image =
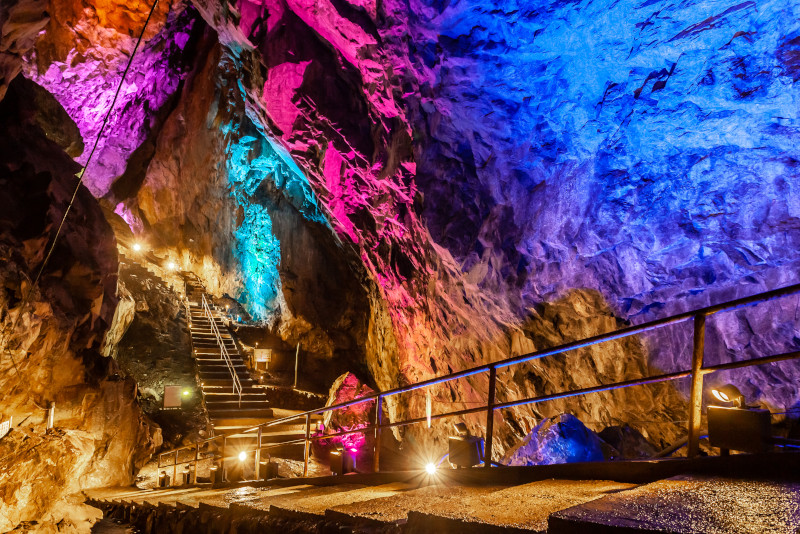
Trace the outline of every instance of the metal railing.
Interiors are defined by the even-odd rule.
[[[202,296],[202,304],[205,316],[208,318],[211,330],[215,337],[220,350],[220,357],[224,359],[232,377],[232,389],[233,393],[238,395],[239,406],[241,406],[242,387],[241,382],[217,326],[215,319],[208,304],[204,293]]]
[[[704,365],[705,322],[707,317],[722,311],[730,311],[800,292],[800,283],[782,288],[676,315],[562,345],[517,356],[382,392],[377,392],[349,401],[270,421],[239,433],[255,433],[255,446],[236,451],[254,452],[257,467],[261,451],[273,447],[304,443],[304,464],[303,477],[307,476],[310,446],[313,441],[359,433],[373,435],[373,470],[379,470],[381,432],[386,429],[446,418],[486,412],[485,467],[492,467],[494,413],[498,410],[611,390],[664,382],[691,377],[691,387],[688,411],[688,457],[696,456],[699,450],[703,381],[705,375],[715,372],[800,358],[800,351],[708,366]],[[693,345],[691,369],[532,397],[506,402],[496,402],[497,369],[516,365],[613,340],[617,340],[688,321],[693,323]],[[476,375],[488,372],[489,385],[486,403],[480,406],[391,422],[383,422],[383,401],[388,397],[431,386]],[[373,422],[365,427],[328,434],[311,435],[311,417],[371,401],[377,402]],[[221,454],[213,453],[224,462],[229,459],[225,453],[227,436],[221,435],[184,447],[162,453],[159,457],[159,468],[173,467],[176,473],[178,465],[194,463],[196,469],[200,448],[222,439]],[[273,426],[283,424],[302,418],[305,424],[305,438],[264,445],[261,439],[263,431]],[[196,449],[195,458],[179,462],[179,451]],[[173,456],[173,463],[162,465],[161,458],[167,455]]]

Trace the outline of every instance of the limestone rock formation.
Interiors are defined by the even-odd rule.
[[[2,355],[0,359],[0,421],[13,416],[14,426],[10,434],[0,441],[0,530],[6,531],[24,522],[38,521],[38,528],[46,529],[48,520],[88,530],[91,520],[70,495],[88,487],[129,483],[160,441],[160,431],[148,424],[135,400],[136,384],[120,377],[114,361],[101,355],[101,345],[114,317],[116,304],[117,258],[114,237],[95,198],[84,188],[79,189],[54,251],[34,291],[30,288],[43,262],[47,248],[77,185],[78,166],[63,150],[79,141],[57,133],[74,130],[50,119],[69,120],[53,100],[43,108],[43,98],[29,98],[38,93],[32,83],[20,78],[12,82],[0,106],[0,213],[0,324]],[[45,433],[46,409],[54,402],[54,430]],[[70,520],[69,508],[80,512]]]
[[[546,465],[564,463],[600,461],[605,458],[602,441],[576,417],[570,414],[565,414],[545,419],[531,431],[519,445],[509,450],[502,462],[505,465]]]

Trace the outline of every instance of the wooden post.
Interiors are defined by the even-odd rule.
[[[196,484],[197,482],[197,472],[199,460],[199,456],[200,446],[199,441],[197,444],[196,442],[195,452],[194,473],[192,480],[192,483]]]
[[[259,426],[258,430],[257,441],[257,445],[255,453],[255,480],[261,480],[260,475],[260,459],[262,440],[262,427]]]
[[[484,458],[484,467],[491,468],[493,448],[493,432],[494,408],[496,392],[496,369],[493,365],[489,370],[489,385],[487,405],[486,437],[485,441]]]
[[[303,477],[308,477],[308,469],[310,446],[310,432],[311,414],[306,414],[305,433],[304,460]]]
[[[699,442],[702,411],[703,377],[702,369],[703,365],[704,355],[705,315],[701,314],[694,317],[693,351],[692,362],[692,378],[689,409],[688,448],[688,457],[691,458],[697,456],[699,449]]]
[[[380,443],[382,430],[380,425],[382,424],[382,407],[383,397],[379,395],[376,400],[376,410],[374,430],[374,441],[373,464],[373,469],[375,473],[379,472],[380,454]]]
[[[300,342],[298,342],[297,345],[296,351],[294,380],[294,384],[293,388],[297,390],[298,376],[299,358],[299,354]]]
[[[221,455],[222,456],[220,470],[221,468],[221,479],[224,483],[226,480],[226,471],[225,473],[226,467],[226,436],[223,436]]]
[[[174,456],[173,473],[172,484],[170,485],[174,486],[177,485],[177,475],[178,455],[178,451],[176,448]]]

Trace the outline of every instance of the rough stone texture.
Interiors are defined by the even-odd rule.
[[[317,434],[342,432],[367,427],[374,417],[375,400],[371,400],[342,409],[325,412],[322,421],[323,427]],[[318,455],[330,450],[335,446],[341,446],[356,454],[357,466],[371,457],[374,440],[368,431],[366,434],[356,433],[324,440],[320,440],[315,443],[315,451]],[[332,384],[327,401],[325,405],[330,406],[351,401],[373,393],[372,389],[364,384],[353,374],[348,372],[338,377]]]
[[[47,245],[78,183],[74,173],[80,169],[63,150],[75,142],[57,134],[69,130],[57,122],[49,126],[48,117],[69,120],[53,98],[28,98],[38,91],[32,83],[21,78],[14,80],[0,106],[0,209],[0,311],[2,357],[0,361],[0,421],[13,415],[14,427],[11,434],[0,440],[0,530],[5,531],[24,521],[41,521],[37,528],[55,529],[58,522],[86,531],[93,520],[70,495],[83,488],[128,483],[160,441],[160,433],[145,420],[135,399],[136,383],[120,378],[114,361],[100,355],[101,343],[113,320],[116,305],[117,259],[114,238],[94,197],[84,188],[79,190],[52,257],[27,305],[21,305],[43,260]],[[55,402],[55,432],[45,434],[45,408]],[[62,141],[60,146],[47,137]]]
[[[234,3],[196,0],[193,5],[214,33],[194,19],[197,44],[185,48],[187,71],[156,68],[165,93],[175,94],[159,127],[148,130],[156,148],[139,162],[141,181],[127,180],[109,196],[132,227],[199,274],[212,292],[237,297],[255,317],[277,322],[285,340],[305,340],[323,362],[338,350],[366,363],[376,387],[384,389],[797,281],[800,229],[797,128],[799,7],[787,0],[736,3],[717,0],[542,3],[457,1],[243,0]],[[653,334],[511,368],[501,373],[499,393],[508,400],[688,367],[691,330],[682,324]],[[593,429],[627,422],[659,446],[678,439],[685,416],[685,383],[560,400],[496,414],[499,454],[547,417],[571,411]],[[796,349],[796,297],[711,318],[706,342],[709,363]],[[797,405],[798,364],[784,363],[707,378],[712,383],[733,380],[749,397],[779,409]],[[475,405],[487,392],[486,377],[476,376],[434,389],[436,409]],[[327,260],[342,261],[334,283],[353,298],[330,315],[335,295],[312,318],[310,292],[329,293]],[[178,20],[192,21],[193,11],[176,4],[162,13],[148,43],[171,42]],[[71,50],[45,55],[49,41],[77,47],[52,24],[26,73],[42,73],[50,60],[64,62]],[[424,394],[390,398],[388,418],[424,415]],[[286,239],[300,227],[312,233],[326,263],[301,267],[309,241]],[[446,436],[443,424],[432,432],[413,427],[423,442]],[[93,29],[121,26],[100,16],[87,23]],[[101,73],[83,76],[82,95]],[[481,417],[468,417],[469,428],[480,434]],[[138,125],[118,134],[137,140]],[[107,50],[97,31],[86,39]],[[63,86],[52,88],[64,102]]]
[[[546,419],[539,423],[519,445],[509,450],[503,460],[503,465],[546,465],[563,463],[601,461],[605,459],[602,441],[577,418],[569,413],[559,416]]]

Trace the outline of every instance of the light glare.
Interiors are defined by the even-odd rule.
[[[426,464],[425,469],[427,473],[431,475],[435,474],[437,468],[435,464],[432,462],[430,462]]]
[[[242,462],[246,460],[247,456],[246,452],[243,451],[238,454],[238,460]]]
[[[141,251],[142,247],[140,243],[134,243],[133,246],[133,250],[137,252]]]

